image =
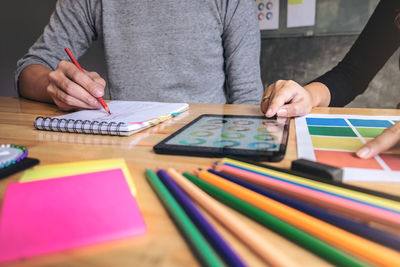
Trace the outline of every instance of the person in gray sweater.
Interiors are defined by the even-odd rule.
[[[53,14],[43,33],[24,56],[17,63],[15,82],[21,96],[40,101],[54,103],[62,110],[93,109],[101,108],[96,98],[103,96],[106,81],[95,72],[81,72],[69,59],[63,48],[68,47],[78,59],[96,39],[103,43],[107,72],[108,87],[111,99],[147,101],[212,103],[257,104],[262,95],[263,89],[260,74],[259,60],[260,48],[260,35],[253,0],[179,0],[145,1],[138,0],[122,1],[90,0],[58,0]]]

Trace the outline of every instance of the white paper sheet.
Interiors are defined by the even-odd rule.
[[[316,0],[288,0],[287,24],[287,28],[298,27],[309,26],[313,26],[315,23],[316,4]]]

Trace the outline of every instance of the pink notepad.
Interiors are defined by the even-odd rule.
[[[0,224],[0,262],[24,258],[38,255],[120,238],[141,234],[146,231],[145,223],[135,199],[132,195],[123,173],[120,169],[102,171],[53,179],[22,183],[11,183],[8,187],[4,199]]]

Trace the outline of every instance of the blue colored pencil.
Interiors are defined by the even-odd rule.
[[[181,206],[187,214],[210,243],[225,262],[226,262],[228,266],[236,266],[241,267],[246,266],[243,261],[239,257],[230,247],[226,242],[200,212],[183,190],[179,187],[167,173],[166,171],[162,170],[158,170],[157,174],[162,182],[163,182],[170,192]]]
[[[270,198],[317,218],[348,231],[384,245],[400,251],[400,238],[392,234],[369,226],[330,212],[326,211],[322,209],[284,195],[280,194],[243,180],[211,169],[207,171],[223,178]]]

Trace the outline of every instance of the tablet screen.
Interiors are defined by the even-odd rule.
[[[221,118],[214,118],[206,116],[195,122],[188,128],[166,142],[166,144],[175,145],[183,145],[203,147],[217,147],[215,148],[226,147],[240,149],[261,150],[278,151],[281,143],[284,126],[284,122],[279,122],[275,119],[245,118],[231,118],[227,117]]]
[[[284,118],[275,118],[271,119],[261,116],[220,115],[206,114],[201,116],[193,121],[164,140],[154,148],[156,152],[161,153],[213,156],[235,155],[238,156],[250,156],[265,158],[277,157],[282,158],[285,152],[288,132],[288,119]]]

